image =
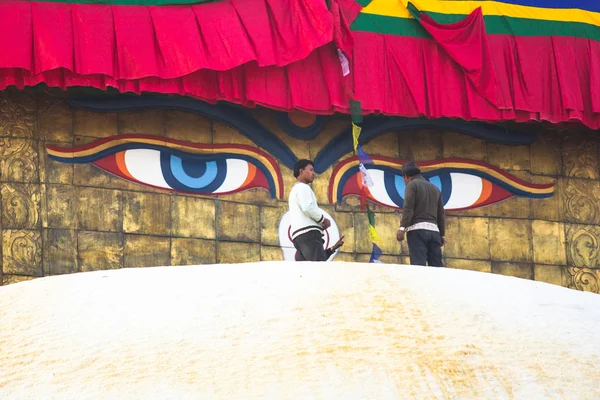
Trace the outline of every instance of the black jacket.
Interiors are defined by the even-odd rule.
[[[414,176],[410,182],[406,185],[401,226],[407,228],[412,225],[421,222],[428,222],[435,223],[438,227],[441,236],[445,236],[445,220],[442,196],[440,192],[436,186],[429,182],[420,174]]]

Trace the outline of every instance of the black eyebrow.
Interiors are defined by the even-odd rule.
[[[501,126],[483,123],[467,122],[444,119],[436,120],[416,119],[392,117],[369,117],[364,119],[358,144],[364,144],[377,137],[387,133],[392,130],[405,130],[419,128],[439,128],[469,135],[490,142],[511,145],[523,145],[532,143],[537,137],[533,134],[511,130]],[[326,145],[317,155],[314,160],[315,170],[319,174],[325,171],[344,155],[353,151],[352,127],[348,127],[341,132]]]
[[[211,104],[195,99],[177,96],[143,95],[120,95],[104,95],[80,97],[72,97],[68,99],[69,104],[74,107],[100,112],[115,112],[130,111],[160,108],[194,112],[222,122],[237,130],[256,144],[278,159],[289,168],[293,170],[297,157],[284,142],[253,118],[245,113],[243,109],[227,104]]]

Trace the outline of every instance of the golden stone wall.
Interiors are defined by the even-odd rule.
[[[241,143],[255,146],[250,140],[226,125],[195,114],[168,110],[100,114],[68,107],[62,96],[28,92],[0,91],[0,169],[1,283],[6,284],[36,277],[94,270],[151,266],[283,260],[278,237],[279,220],[287,210],[287,201],[272,200],[266,191],[257,189],[218,198],[177,194],[138,185],[111,175],[92,165],[72,165],[52,161],[47,157],[45,145],[76,146],[109,136],[128,133],[145,133],[199,143]],[[512,197],[501,203],[472,210],[447,213],[447,243],[444,249],[445,262],[448,267],[497,273],[542,281],[598,293],[600,285],[600,173],[598,132],[546,129],[531,146],[509,146],[489,143],[457,133],[428,130],[391,132],[365,145],[366,153],[422,161],[458,157],[485,161],[529,182],[538,183],[556,182],[556,195],[546,200]],[[336,261],[369,261],[371,249],[366,215],[360,211],[355,198],[335,206],[326,204],[331,167],[312,184],[322,207],[333,216],[346,242]],[[303,141],[290,138],[275,124],[272,111],[260,109],[251,112],[255,118],[285,141],[299,158],[312,158],[350,122],[348,116],[332,117],[315,140]],[[394,239],[400,213],[374,205],[384,254],[380,259],[386,263],[408,263],[408,248]],[[294,180],[291,171],[280,163],[284,181],[286,199]]]

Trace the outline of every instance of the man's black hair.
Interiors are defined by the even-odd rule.
[[[421,173],[420,169],[418,167],[414,161],[412,161],[404,164],[402,168],[402,173],[408,177],[412,177]]]
[[[312,165],[314,168],[314,164],[311,160],[305,159],[300,159],[295,163],[294,170],[294,177],[297,178],[300,174],[300,170],[305,169],[308,165]]]

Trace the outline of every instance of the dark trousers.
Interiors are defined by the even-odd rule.
[[[407,239],[410,255],[410,263],[413,265],[426,265],[438,267],[443,267],[441,247],[441,237],[439,233],[432,231],[419,229],[407,232]]]
[[[322,232],[315,230],[313,230],[296,237],[293,241],[294,246],[297,250],[296,261],[325,261],[329,258],[323,247],[324,242]]]

